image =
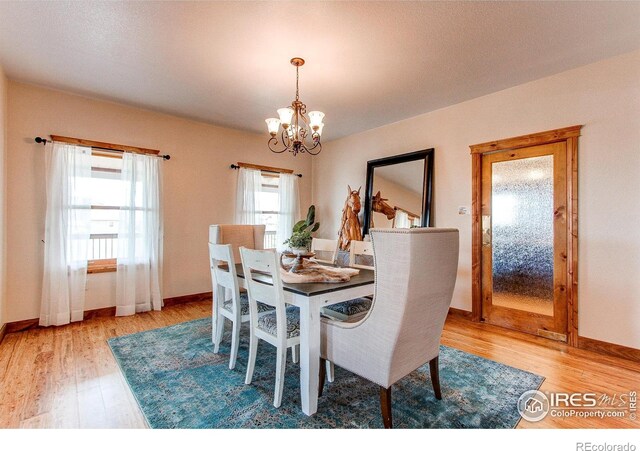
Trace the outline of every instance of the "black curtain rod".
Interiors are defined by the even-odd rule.
[[[125,153],[125,151],[113,149],[103,148],[105,147],[89,146],[92,148],[99,149],[111,152]],[[39,136],[35,138],[35,142],[37,143],[41,143],[45,146],[47,142],[53,142],[52,140],[48,140],[44,138],[40,138]],[[163,159],[164,160],[168,160],[171,158],[168,154],[166,155],[155,155],[155,156]]]
[[[263,172],[276,173],[280,174],[281,173],[285,173],[287,172],[274,171],[262,169],[259,171]],[[230,167],[232,169],[239,169],[242,167],[240,166],[235,164],[231,164]],[[300,173],[296,174],[291,174],[301,178],[302,178],[303,175]]]

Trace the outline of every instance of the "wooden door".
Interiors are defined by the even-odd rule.
[[[482,248],[481,252],[482,318],[486,322],[562,341],[567,341],[567,207],[567,141],[482,154],[482,203],[481,212]]]

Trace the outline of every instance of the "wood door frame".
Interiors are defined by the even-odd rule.
[[[491,152],[513,150],[533,146],[562,142],[566,143],[567,229],[567,343],[571,346],[578,347],[578,138],[581,132],[582,124],[568,127],[478,144],[469,146],[472,159],[472,320],[478,322],[482,319],[482,165],[483,155]]]

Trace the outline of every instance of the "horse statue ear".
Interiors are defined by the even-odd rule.
[[[375,196],[376,198],[380,198],[381,196],[381,191],[378,191]]]
[[[358,190],[358,195],[360,195],[361,187],[361,185]]]
[[[348,193],[351,194],[352,190],[349,184],[348,186]]]

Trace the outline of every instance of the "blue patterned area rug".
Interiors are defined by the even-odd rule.
[[[158,329],[110,339],[109,344],[151,428],[382,428],[378,389],[376,385],[340,368],[335,369],[335,382],[327,384],[318,404],[318,413],[310,417],[303,414],[300,407],[299,367],[288,358],[282,405],[278,410],[272,406],[275,381],[275,348],[263,342],[259,345],[253,383],[245,386],[244,381],[248,350],[247,325],[243,326],[236,368],[232,371],[228,367],[230,337],[226,334],[218,355],[212,352],[211,321],[207,318]],[[393,390],[393,415],[395,428],[514,428],[520,419],[515,403],[524,391],[539,388],[543,377],[447,347],[442,346],[440,356],[440,376],[443,399],[439,402],[434,397],[427,364],[395,384]]]

